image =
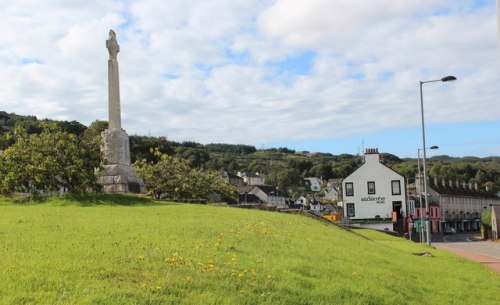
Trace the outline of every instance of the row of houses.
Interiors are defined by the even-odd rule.
[[[352,225],[383,230],[403,232],[409,230],[412,224],[426,218],[426,210],[420,198],[423,193],[420,177],[416,177],[414,185],[407,185],[405,177],[380,162],[380,155],[377,148],[370,148],[365,151],[363,163],[349,175],[343,179],[334,179],[324,182],[321,178],[311,177],[303,179],[310,190],[310,194],[291,199],[277,188],[265,185],[265,178],[257,173],[239,172],[235,175],[226,172],[222,175],[238,188],[239,194],[238,203],[244,205],[269,205],[279,208],[285,208],[308,209],[318,213],[335,211],[337,207],[321,204],[315,195],[319,192],[324,192],[323,197],[339,203],[345,221]],[[453,227],[458,232],[479,231],[481,226],[480,214],[490,207],[500,206],[500,198],[494,194],[482,189],[477,185],[456,181],[447,181],[434,178],[427,186],[427,201],[429,205],[430,228],[432,233],[441,233],[448,227]]]

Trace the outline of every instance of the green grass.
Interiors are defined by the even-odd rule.
[[[158,204],[148,199],[124,196],[104,196],[52,198],[41,203],[20,203],[0,199],[0,304],[482,304],[499,304],[500,283],[498,274],[480,265],[445,252],[369,230],[359,231],[365,238],[303,216],[233,208],[198,205]],[[429,251],[434,257],[415,256],[411,253]]]

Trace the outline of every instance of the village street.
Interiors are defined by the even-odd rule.
[[[438,234],[440,235],[433,235],[433,246],[481,263],[499,272],[500,272],[500,243],[480,240],[480,234],[468,234],[444,235]]]

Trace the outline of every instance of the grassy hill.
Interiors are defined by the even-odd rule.
[[[445,252],[372,231],[360,231],[365,237],[317,221],[304,216],[261,211],[199,205],[159,204],[146,199],[118,196],[97,196],[93,197],[53,199],[41,204],[16,204],[0,199],[0,304],[499,304],[500,281],[498,274],[476,263],[462,259]],[[429,251],[434,257],[415,256],[411,253]]]

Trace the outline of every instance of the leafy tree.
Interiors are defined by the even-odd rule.
[[[84,132],[82,136],[86,141],[94,141],[96,137],[97,138],[101,139],[101,134],[104,130],[108,128],[108,124],[109,125],[107,121],[99,120],[95,120],[97,121],[92,122],[89,126]]]
[[[255,152],[256,152],[256,148],[254,146],[238,144],[234,145],[235,144],[217,144],[211,143],[213,144],[206,144],[204,147],[207,151],[212,152],[226,153],[230,153],[238,155],[244,155],[251,154]]]
[[[130,143],[131,157],[131,161],[134,162],[137,160],[146,159],[147,161],[151,161],[155,162],[160,161],[154,152],[156,148],[161,152],[166,154],[173,155],[175,152],[174,146],[178,144],[169,141],[164,137],[152,137],[133,135],[129,137]]]
[[[210,157],[207,151],[197,148],[188,147],[180,146],[182,147],[177,147],[175,150],[176,155],[188,161],[189,164],[191,168],[198,168],[202,167],[205,163],[209,161]]]
[[[144,159],[136,161],[134,165],[139,175],[144,181],[149,192],[155,199],[165,198],[181,200],[186,199],[205,199],[210,200],[213,193],[217,192],[224,198],[236,198],[236,189],[223,180],[218,178],[214,173],[206,172],[199,169],[193,169],[189,166],[189,162],[177,156],[171,156],[164,154],[157,148],[152,151],[159,161],[157,162],[148,161]]]
[[[42,123],[43,131],[39,134],[29,134],[22,128],[17,127],[13,134],[8,135],[15,143],[0,154],[0,193],[8,195],[18,192],[36,195],[41,192],[48,192],[61,191],[72,193],[81,193],[91,190],[99,190],[95,170],[100,167],[101,159],[98,142],[89,142],[83,141],[74,134],[58,131],[56,125],[52,123]]]
[[[332,167],[331,165],[324,162],[314,165],[310,170],[310,175],[316,177],[320,177],[326,180],[332,178],[333,176],[333,172]]]
[[[86,130],[87,128],[86,126],[74,120],[72,121],[56,121],[59,130],[69,133],[74,134],[78,136],[82,136]]]
[[[481,214],[481,220],[482,224],[486,227],[491,227],[491,222],[492,212],[491,208],[484,211]]]

